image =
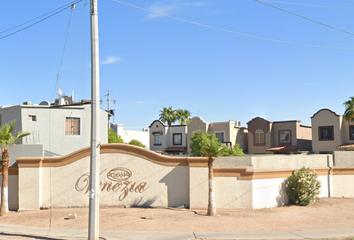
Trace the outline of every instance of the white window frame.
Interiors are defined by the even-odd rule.
[[[265,144],[265,134],[263,130],[259,129],[258,128],[255,132],[254,141],[255,144]],[[257,134],[259,137],[258,136],[259,140],[261,140],[261,136],[263,135],[263,141],[258,141],[257,140]]]

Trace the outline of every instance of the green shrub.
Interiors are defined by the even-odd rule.
[[[303,206],[307,206],[310,202],[314,201],[317,196],[320,192],[321,182],[317,180],[317,174],[315,170],[311,170],[305,166],[295,171],[292,175],[287,178],[286,183],[286,192],[289,198],[290,203],[293,204]]]
[[[242,149],[241,149],[239,144],[235,144],[232,148],[224,147],[223,156],[243,156],[245,155]]]
[[[205,153],[204,148],[208,143],[213,142],[218,146],[215,147],[220,148],[222,147],[222,145],[215,136],[214,134],[208,132],[204,132],[200,130],[198,132],[194,133],[190,141],[190,147],[192,156],[197,157],[206,157]]]
[[[191,154],[196,157],[198,156],[205,157],[205,154],[203,150],[204,146],[209,142],[216,142],[217,148],[221,148],[221,156],[243,156],[245,155],[239,144],[235,144],[232,148],[229,148],[221,143],[216,137],[215,135],[209,132],[204,132],[200,130],[198,132],[194,132],[192,137],[190,141],[190,144]]]
[[[108,143],[124,143],[124,142],[120,135],[117,136],[117,134],[111,127],[108,131]]]
[[[140,146],[138,147],[146,148],[146,147],[143,143],[138,140],[133,139],[128,143],[131,145]]]

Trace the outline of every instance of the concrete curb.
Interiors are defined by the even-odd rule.
[[[100,237],[111,240],[176,240],[207,239],[311,239],[326,238],[347,237],[354,236],[354,228],[349,229],[322,230],[310,231],[275,232],[146,232],[134,231],[136,232],[128,231],[104,231],[100,232]],[[50,239],[54,240],[60,238],[60,239],[81,240],[87,239],[87,230],[75,230],[53,229],[52,230],[40,228],[6,224],[0,224],[0,239],[6,239],[5,236],[10,235],[26,236],[30,237],[37,236],[46,239]]]

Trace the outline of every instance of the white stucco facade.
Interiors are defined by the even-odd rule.
[[[2,125],[16,119],[15,135],[18,131],[28,132],[31,134],[23,138],[18,142],[21,144],[43,144],[44,155],[65,155],[86,147],[90,146],[91,118],[91,104],[81,104],[77,104],[56,106],[50,105],[22,105],[3,107],[0,108],[0,117],[1,115]],[[108,130],[107,128],[108,120],[106,111],[101,109],[100,114],[100,125],[101,143],[103,144],[108,142]],[[67,120],[69,118],[79,119],[79,134],[66,134]]]

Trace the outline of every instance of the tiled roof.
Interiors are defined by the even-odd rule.
[[[162,134],[162,131],[156,131],[152,132],[153,135],[158,134]]]
[[[349,149],[353,150],[354,148],[354,143],[348,143],[344,144],[337,146],[337,149],[345,150],[349,148]]]
[[[280,146],[269,148],[268,147],[267,151],[278,152],[288,152],[295,151],[299,148],[298,147],[297,145],[290,145],[288,146]]]
[[[320,112],[325,110],[330,112],[336,116],[341,116],[339,115],[335,112],[329,109],[322,109],[318,111],[311,117],[311,119],[315,117],[315,115],[316,115]]]
[[[169,147],[165,149],[163,149],[163,151],[168,152],[182,152],[186,150],[186,147]]]

